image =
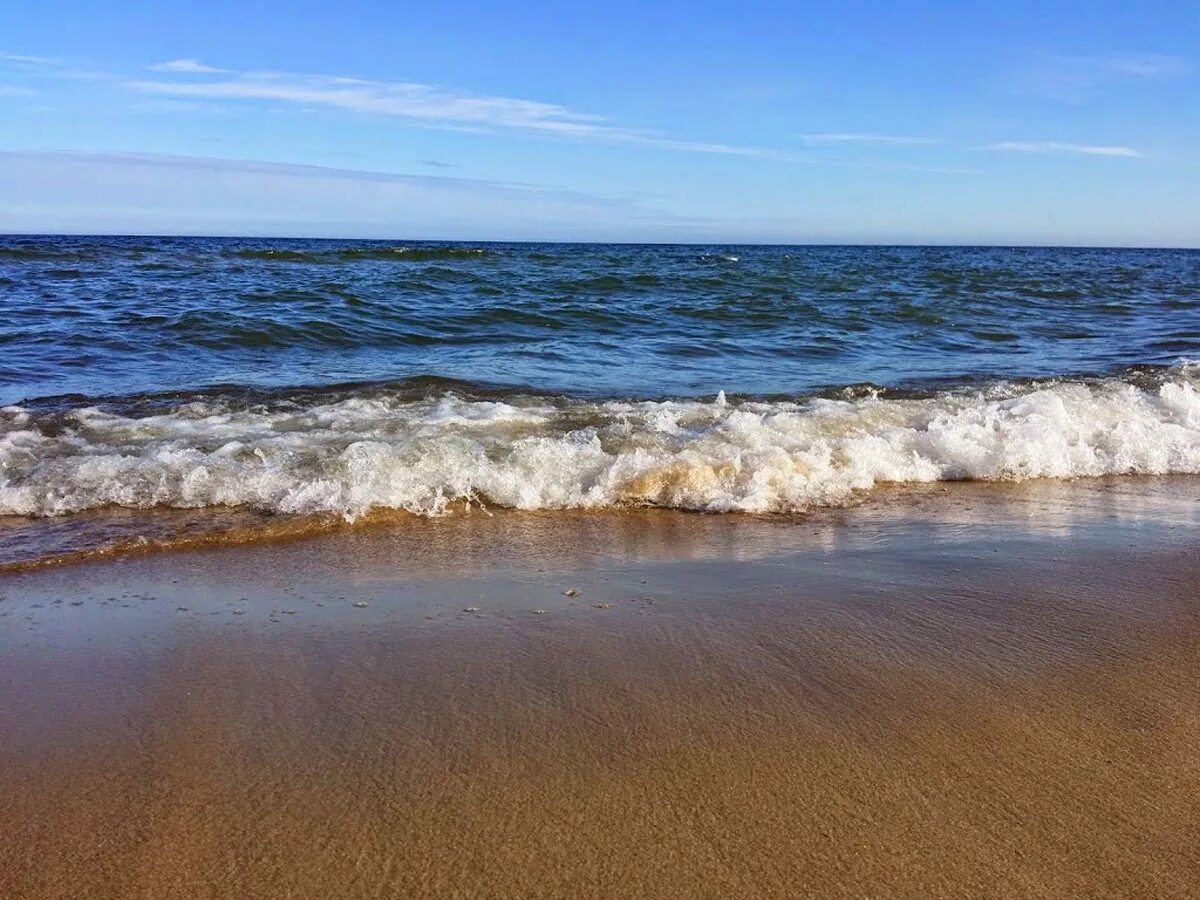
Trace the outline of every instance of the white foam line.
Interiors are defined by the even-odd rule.
[[[918,400],[871,398],[793,402],[679,401],[627,403],[462,400],[452,395],[417,402],[358,397],[292,410],[235,410],[217,402],[187,404],[164,414],[136,419],[88,408],[54,418],[17,407],[0,410],[0,514],[56,516],[109,505],[137,508],[247,505],[271,512],[334,513],[352,518],[379,507],[437,516],[464,499],[520,509],[593,508],[645,504],[706,511],[790,511],[840,503],[881,483],[1081,477],[1128,474],[1200,473],[1200,372],[1185,364],[1148,389],[1117,379],[1022,388],[1000,385],[975,393],[950,392]]]

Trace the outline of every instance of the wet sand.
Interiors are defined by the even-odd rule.
[[[0,585],[0,897],[31,897],[1194,897],[1200,884],[1200,520],[1196,479],[1130,479],[1073,484],[939,487],[801,521],[666,513],[472,516],[323,535],[308,541],[155,554],[7,574]]]

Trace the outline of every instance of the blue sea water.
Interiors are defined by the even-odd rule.
[[[1136,365],[1168,365],[1200,354],[1200,251],[1016,248],[802,247],[414,243],[183,238],[0,237],[0,404],[53,395],[116,396],[223,385],[274,387],[434,377],[592,396],[659,398],[712,395],[797,396],[853,383],[910,388],[986,379],[1114,373]]]
[[[1200,251],[1108,249],[590,245],[19,236],[0,238],[0,520],[42,521],[111,510],[216,509],[354,518],[380,508],[436,516],[463,504],[530,509],[665,507],[703,511],[790,514],[852,502],[882,484],[1200,473]]]

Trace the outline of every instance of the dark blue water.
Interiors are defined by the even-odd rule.
[[[1109,373],[1134,365],[1167,365],[1200,355],[1200,251],[1006,248],[794,247],[508,244],[163,238],[2,237],[0,249],[0,404],[51,395],[125,395],[226,384],[266,387],[437,377],[590,396],[682,397],[714,394],[801,395],[850,383],[916,388],[992,378]]]

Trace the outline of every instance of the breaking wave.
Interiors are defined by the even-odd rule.
[[[1117,475],[1200,473],[1200,365],[1184,364],[1156,373],[1018,384],[1002,382],[908,398],[860,391],[794,400],[739,399],[632,401],[539,396],[527,393],[482,395],[439,387],[417,397],[411,389],[280,393],[266,397],[216,393],[144,403],[8,407],[0,410],[0,514],[45,517],[105,507],[156,508],[247,507],[270,513],[331,513],[352,519],[381,508],[437,516],[464,502],[527,510],[651,506],[714,512],[786,513],[846,503],[879,484],[960,480],[1006,481]]]

